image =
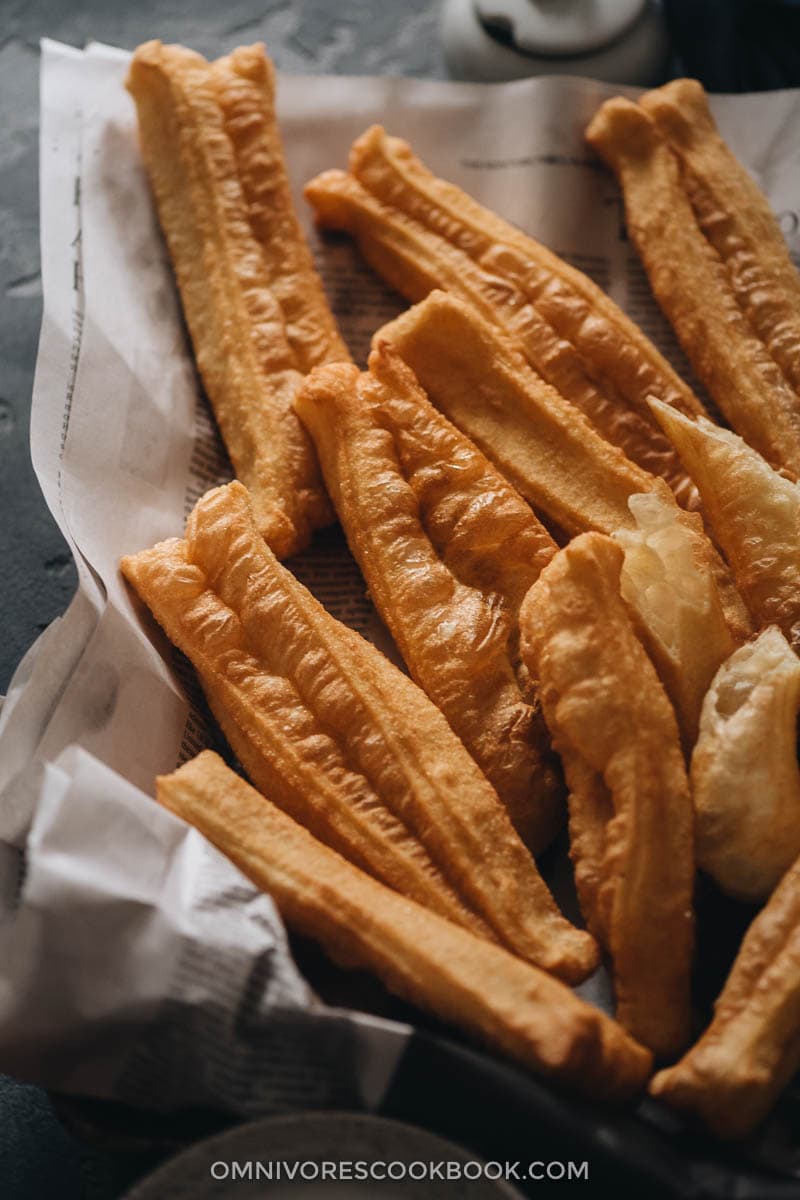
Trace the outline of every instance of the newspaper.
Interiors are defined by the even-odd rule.
[[[230,477],[230,469],[198,382],[137,147],[133,106],[123,86],[127,54],[94,44],[82,51],[45,41],[42,52],[41,207],[44,314],[32,416],[31,451],[45,497],[75,556],[81,586],[69,610],[32,648],[15,675],[0,721],[0,1067],[63,1091],[170,1108],[204,1103],[245,1115],[294,1106],[374,1106],[380,1102],[410,1031],[409,1027],[324,1007],[294,965],[275,908],[216,851],[152,801],[153,780],[213,737],[181,663],[152,622],[144,623],[118,573],[119,557],[181,532],[185,512],[205,489]],[[342,331],[357,358],[363,358],[373,330],[403,306],[363,264],[347,239],[319,239],[302,196],[302,183],[323,169],[344,164],[353,138],[376,121],[409,140],[430,165],[586,271],[632,315],[682,371],[688,371],[625,239],[617,186],[583,145],[582,131],[599,103],[621,89],[589,81],[551,77],[491,86],[413,80],[280,76],[278,109],[295,197]],[[788,93],[714,98],[713,106],[725,137],[767,190],[795,252],[800,251],[800,98]],[[335,614],[392,652],[340,533],[325,531],[291,566]],[[600,976],[585,993],[602,1002]]]

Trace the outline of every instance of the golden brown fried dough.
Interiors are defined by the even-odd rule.
[[[800,401],[738,304],[725,264],[701,232],[681,180],[677,160],[647,113],[631,101],[618,97],[601,106],[586,132],[587,140],[616,172],[624,197],[628,231],[645,265],[655,297],[673,326],[699,378],[731,425],[770,462],[800,474]]]
[[[693,547],[694,558],[712,573],[728,626],[736,643],[745,639],[753,629],[728,569],[704,533],[698,517],[677,507],[664,481],[639,468],[594,431],[585,418],[526,364],[510,340],[504,337],[472,307],[445,293],[436,292],[377,332],[372,342],[389,341],[412,369],[434,405],[475,442],[533,507],[569,534],[594,529],[609,533],[636,526],[627,504],[631,494],[643,492],[656,495],[673,508]]]
[[[773,626],[763,631],[756,640],[738,649],[719,669],[703,704],[700,734],[690,763],[698,865],[710,874],[724,891],[740,900],[753,901],[765,900],[800,853],[800,773],[797,760],[796,731],[800,694],[800,661],[778,629]]]
[[[784,1087],[800,1066],[800,862],[796,862],[783,878],[767,904],[750,926],[722,993],[716,1002],[714,1019],[700,1040],[676,1065],[657,1074],[649,1085],[652,1094],[672,1107],[702,1120],[718,1137],[729,1139],[745,1137],[764,1120]]]
[[[136,102],[142,151],[177,280],[198,367],[236,473],[251,490],[260,531],[281,558],[306,544],[312,530],[332,519],[313,448],[291,405],[300,379],[297,360],[287,339],[282,310],[271,292],[262,250],[253,235],[232,144],[226,132],[211,67],[201,56],[182,47],[150,42],[137,48],[126,83]]]
[[[696,503],[696,494],[676,454],[649,414],[627,406],[605,376],[599,384],[574,345],[551,325],[531,300],[523,284],[525,263],[513,274],[508,265],[516,252],[504,246],[505,273],[493,270],[470,257],[460,246],[390,203],[385,203],[361,185],[352,174],[331,169],[310,182],[304,190],[322,226],[352,234],[366,260],[387,282],[414,303],[423,299],[433,290],[442,289],[470,303],[486,319],[515,340],[528,362],[545,380],[585,414],[589,421],[607,440],[621,448],[635,463],[666,479],[677,495],[688,503]]]
[[[389,989],[531,1070],[583,1095],[618,1102],[632,1098],[644,1085],[650,1070],[651,1056],[599,1010],[591,1007],[551,977],[378,883],[333,852],[228,769],[216,755],[207,751],[156,783],[158,799],[166,807],[193,824],[223,851],[258,886],[271,894],[289,927],[318,941],[337,962],[374,971]]]
[[[520,620],[523,656],[539,679],[544,712],[557,749],[564,747],[568,784],[576,758],[582,762],[575,790],[586,817],[574,807],[570,819],[579,826],[572,853],[602,854],[602,862],[591,861],[581,868],[590,897],[590,920],[597,933],[606,930],[621,1024],[659,1057],[672,1056],[686,1044],[690,1031],[690,971],[693,943],[692,899],[694,864],[691,802],[675,715],[651,663],[636,636],[618,587],[624,552],[609,538],[587,533],[570,542],[543,571],[522,605]],[[598,833],[602,813],[591,810],[594,803],[607,811],[609,797],[613,811],[602,847]]]
[[[569,790],[569,831],[570,853],[580,907],[590,931],[602,946],[607,948],[609,944],[611,904],[613,895],[613,881],[608,872],[606,860],[607,826],[614,816],[613,799],[603,779],[565,740],[561,739],[558,745]]]
[[[692,531],[676,506],[656,496],[644,494],[630,497],[629,506],[638,526],[635,531],[619,530],[614,536],[625,552],[621,576],[621,594],[636,614],[638,630],[678,716],[684,749],[688,757],[696,741],[703,701],[717,669],[733,652],[737,643],[726,619],[725,604],[706,554],[701,549],[703,542],[701,530]]]
[[[764,193],[722,139],[713,118],[703,86],[694,79],[678,79],[642,96],[639,101],[681,162],[681,178],[702,231],[725,264],[738,303],[794,390],[800,394],[800,276],[791,258],[785,239]]]
[[[518,290],[529,302],[542,328],[541,359],[532,365],[572,402],[577,404],[609,441],[622,447],[629,457],[655,474],[664,473],[687,499],[691,499],[690,489],[653,425],[645,399],[651,393],[692,416],[704,412],[699,401],[643,333],[596,284],[531,237],[482,206],[454,185],[436,177],[414,156],[407,142],[387,136],[381,127],[373,126],[352,145],[350,171],[370,193],[460,248],[484,270]],[[559,381],[548,374],[553,345],[543,337],[547,329],[569,347],[570,375]],[[575,385],[580,374],[592,382],[591,390]]]
[[[594,430],[585,417],[530,368],[515,346],[472,308],[447,293],[433,291],[427,299],[382,328],[373,340],[390,342],[413,371],[432,403],[485,452],[515,488],[537,509],[571,534],[593,529],[608,532],[635,525],[626,504],[630,494],[650,491],[670,497],[665,483],[635,465]]]
[[[222,112],[225,131],[231,141],[251,228],[263,252],[269,287],[281,310],[287,339],[298,370],[304,374],[320,363],[349,360],[349,353],[339,334],[294,209],[275,111],[275,72],[262,43],[239,48],[210,64],[216,96]]]
[[[175,538],[123,561],[123,570],[174,642],[192,656],[212,708],[233,750],[256,785],[276,796],[282,806],[328,844],[399,891],[481,934],[485,927],[458,896],[406,823],[385,808],[367,777],[350,766],[341,744],[329,733],[322,718],[291,681],[279,673],[272,674],[249,650],[239,618],[210,588],[202,570],[188,558],[187,543]]]
[[[534,852],[542,851],[562,825],[564,812],[560,774],[532,685],[519,666],[517,620],[520,601],[558,547],[527,505],[479,451],[429,403],[410,370],[389,346],[380,343],[369,359],[369,373],[361,374],[354,367],[335,365],[314,371],[298,393],[296,408],[314,440],[328,490],[375,604],[417,682],[438,706],[497,791],[521,837]]]
[[[773,470],[761,456],[738,436],[703,419],[693,422],[653,400],[653,410],[676,447],[698,487],[715,538],[727,558],[739,590],[758,628],[777,624],[796,651],[800,646],[800,487]]]
[[[185,542],[174,540],[123,560],[123,570],[170,637],[195,664],[226,734],[239,727],[231,740],[237,755],[245,741],[243,763],[257,785],[312,829],[380,878],[416,897],[425,886],[442,911],[441,874],[509,948],[571,981],[583,978],[596,966],[597,948],[589,935],[572,927],[558,909],[490,784],[425,694],[364,639],[335,620],[277,560],[256,532],[246,491],[237,482],[207,493],[187,522]]]

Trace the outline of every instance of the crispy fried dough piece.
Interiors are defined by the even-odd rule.
[[[722,139],[712,116],[705,91],[699,81],[680,78],[642,96],[639,101],[680,160],[682,179],[700,227],[726,266],[736,298],[757,333],[796,392],[800,393],[800,276],[790,256],[785,239],[764,193]]]
[[[214,594],[200,568],[189,559],[186,542],[174,539],[123,560],[123,570],[176,645],[189,654],[199,673],[210,704],[230,744],[256,786],[275,796],[283,808],[341,853],[394,888],[476,932],[489,933],[484,924],[465,905],[406,823],[384,806],[368,779],[348,762],[347,753],[326,728],[324,720],[287,677],[271,673],[250,651],[238,616]]]
[[[597,433],[586,419],[527,365],[514,344],[472,308],[445,292],[432,292],[427,299],[380,329],[373,340],[390,342],[413,371],[434,405],[485,452],[519,492],[534,506],[571,534],[594,528],[606,532],[634,524],[626,502],[634,492],[670,493],[663,481],[643,471]]]
[[[412,369],[433,403],[482,449],[518,491],[544,515],[571,534],[593,528],[610,534],[621,528],[636,528],[627,501],[633,493],[648,492],[675,507],[665,482],[643,471],[594,431],[585,419],[524,362],[513,345],[472,308],[447,293],[436,292],[374,334],[373,343],[389,341]],[[753,627],[726,565],[704,533],[696,515],[677,508],[677,517],[692,542],[697,562],[705,562],[714,577],[729,628],[736,643],[747,638]]]
[[[703,704],[700,735],[692,757],[691,780],[694,801],[697,860],[725,892],[737,898],[755,902],[768,897],[792,862],[800,855],[800,773],[797,760],[796,731],[800,694],[800,662],[777,627],[766,628],[755,641],[740,648],[720,667]]]
[[[259,887],[271,894],[289,927],[318,941],[336,962],[373,971],[390,990],[466,1032],[529,1069],[586,1096],[619,1102],[632,1098],[645,1084],[652,1059],[617,1024],[550,976],[381,885],[333,852],[233,773],[208,750],[156,784],[158,801],[206,834]]]
[[[696,503],[696,494],[675,452],[650,415],[626,406],[607,379],[598,386],[575,347],[543,317],[522,287],[520,272],[514,277],[487,269],[448,239],[369,192],[351,174],[331,169],[307,184],[305,193],[323,227],[349,232],[356,239],[365,258],[380,275],[412,302],[420,301],[434,289],[443,289],[472,304],[484,318],[515,339],[528,362],[545,380],[585,414],[596,430],[645,469],[666,479],[680,499],[690,505]]]
[[[299,392],[295,406],[315,442],[326,484],[353,553],[364,573],[372,598],[415,679],[441,710],[497,791],[521,837],[535,854],[547,846],[564,820],[560,774],[533,688],[519,670],[517,620],[520,601],[558,547],[528,506],[478,450],[430,404],[412,374],[390,346],[380,344],[369,358],[369,374],[338,364],[313,372]]]
[[[721,1139],[744,1138],[764,1120],[782,1090],[800,1066],[800,860],[788,870],[768,902],[750,926],[721,995],[716,1002],[714,1019],[698,1043],[674,1066],[658,1073],[649,1084],[652,1094],[674,1108],[699,1118]]]
[[[575,347],[588,374],[614,403],[630,408],[649,424],[646,397],[653,394],[693,416],[704,411],[698,399],[631,319],[592,281],[535,240],[484,207],[455,186],[432,175],[403,140],[389,137],[375,125],[353,144],[349,170],[368,190],[447,238],[491,272],[501,275],[521,287],[544,320]]]
[[[645,265],[655,297],[673,326],[697,374],[731,425],[770,462],[800,474],[800,401],[738,305],[724,262],[702,234],[681,181],[677,160],[646,112],[632,102],[618,97],[600,106],[587,131],[586,138],[617,174],[624,196],[628,231]]]
[[[603,779],[563,738],[558,744],[569,792],[568,817],[570,848],[569,852],[574,871],[575,883],[580,907],[588,928],[602,946],[607,948],[609,944],[611,903],[613,896],[613,879],[609,876],[606,863],[607,827],[614,816],[613,798]]]
[[[716,540],[725,554],[741,594],[758,628],[777,623],[796,651],[800,646],[800,486],[773,470],[757,452],[736,435],[705,420],[692,422],[654,400],[652,409],[676,447],[700,491],[706,513]]]
[[[179,287],[200,373],[236,473],[251,490],[260,531],[281,558],[305,545],[312,530],[332,519],[312,446],[291,405],[300,378],[278,303],[270,292],[263,254],[251,230],[231,142],[226,133],[210,65],[193,51],[152,41],[137,48],[126,83],[136,102],[142,151]]]
[[[263,43],[238,48],[211,64],[212,78],[227,134],[231,141],[251,227],[263,253],[271,292],[281,308],[287,338],[298,369],[304,374],[320,363],[349,360],[349,353],[338,331],[294,208],[274,106],[275,76],[273,65],[266,55]]]
[[[212,707],[224,700],[223,729],[235,721],[252,747],[249,769],[256,754],[260,756],[259,786],[326,838],[336,820],[337,848],[351,833],[352,813],[360,825],[356,860],[384,879],[397,842],[403,841],[406,860],[414,853],[408,843],[417,838],[451,885],[511,949],[570,981],[583,978],[596,966],[597,949],[591,936],[572,927],[558,909],[489,783],[426,695],[364,639],[335,620],[275,558],[256,533],[246,491],[237,482],[203,496],[188,521],[185,541],[167,543],[123,560],[123,570],[174,642],[212,683],[208,691]]]
[[[692,898],[694,863],[691,801],[674,712],[634,629],[618,588],[624,552],[610,539],[594,532],[576,538],[547,565],[520,608],[521,651],[533,674],[538,672],[543,708],[557,748],[566,748],[568,770],[575,757],[599,777],[596,786],[583,785],[581,803],[604,802],[600,780],[610,796],[614,814],[606,826],[602,865],[589,863],[592,925],[599,931],[605,928],[616,991],[618,1020],[659,1058],[674,1054],[685,1045],[690,1033],[690,970],[693,942]],[[599,813],[592,813],[584,835],[590,853],[597,854]]]
[[[688,757],[696,741],[702,704],[715,673],[734,650],[737,644],[726,619],[724,601],[700,540],[680,518],[679,509],[654,495],[635,495],[627,502],[637,524],[636,530],[619,530],[614,536],[625,552],[621,576],[621,593],[638,618],[638,629],[678,717],[684,749]]]

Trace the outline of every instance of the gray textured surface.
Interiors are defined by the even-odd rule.
[[[81,1200],[81,1156],[78,1148],[58,1122],[46,1096],[37,1088],[14,1083],[0,1076],[0,1194],[7,1200],[45,1200],[58,1196],[60,1200]]]
[[[116,4],[103,0],[75,4],[64,0],[7,0],[0,4],[0,228],[0,513],[0,562],[3,566],[0,599],[0,692],[4,691],[18,659],[36,636],[66,607],[75,585],[74,570],[59,533],[45,507],[30,465],[28,438],[30,402],[41,309],[38,236],[38,42],[43,35],[79,46],[90,38],[129,48],[150,37],[183,42],[210,56],[249,41],[264,40],[279,67],[288,71],[357,74],[400,74],[442,78],[445,72],[438,38],[438,0],[297,0],[293,3],[246,0],[198,0],[194,3],[148,1]]]

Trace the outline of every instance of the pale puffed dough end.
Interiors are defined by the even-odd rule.
[[[756,902],[767,898],[800,852],[800,772],[797,761],[796,737],[797,715],[800,704],[800,661],[776,626],[765,629],[755,641],[740,648],[719,668],[703,704],[699,737],[692,757],[691,778],[695,810],[698,865],[710,874],[725,892],[744,901]]]

